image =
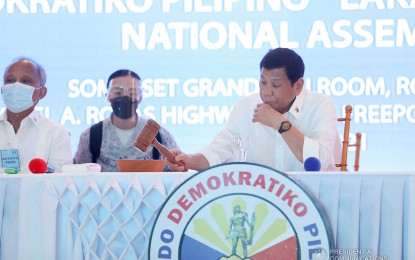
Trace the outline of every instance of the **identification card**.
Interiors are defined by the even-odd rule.
[[[9,168],[16,169],[20,171],[20,166],[18,150],[16,149],[11,149],[9,150],[0,150],[1,160],[2,164],[2,168]]]

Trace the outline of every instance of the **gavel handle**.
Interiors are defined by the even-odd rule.
[[[184,167],[184,171],[188,171],[188,167],[186,166],[184,162],[180,161],[176,161],[175,158],[174,154],[171,151],[161,144],[155,139],[154,140],[152,144],[157,150],[167,158],[167,160],[171,162],[172,163],[174,163]]]

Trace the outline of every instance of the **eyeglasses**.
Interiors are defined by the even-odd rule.
[[[131,87],[120,85],[112,85],[109,90],[107,94],[107,100],[111,100],[111,99],[120,97],[124,96],[128,96],[130,98],[134,100],[139,100],[141,97],[142,92],[141,88]]]

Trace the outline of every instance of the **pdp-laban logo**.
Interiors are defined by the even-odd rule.
[[[323,260],[329,258],[328,254],[332,244],[332,237],[317,204],[299,185],[286,175],[273,169],[261,165],[246,163],[230,163],[216,166],[191,176],[172,193],[160,210],[152,230],[149,246],[149,259],[214,260],[221,260],[230,259],[234,260],[247,259],[255,260],[282,259],[304,259]]]

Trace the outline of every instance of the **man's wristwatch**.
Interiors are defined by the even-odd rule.
[[[281,134],[289,130],[290,130],[291,126],[291,123],[288,121],[283,121],[281,124],[280,128],[279,128],[278,132]]]

